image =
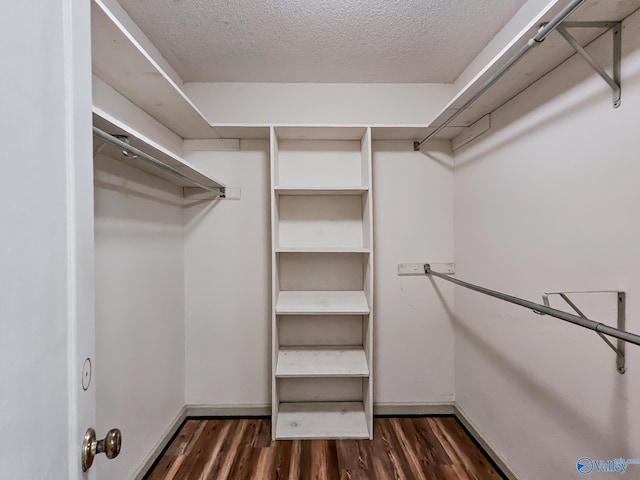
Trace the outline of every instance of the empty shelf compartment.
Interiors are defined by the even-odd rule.
[[[366,297],[363,291],[283,291],[279,293],[276,305],[276,314],[281,315],[298,315],[329,314],[362,315],[368,314],[370,310]]]
[[[307,403],[280,403],[277,417],[276,432],[276,439],[299,439],[304,438],[311,439],[315,438],[332,439],[366,439],[370,437],[365,414],[362,402],[311,402]]]

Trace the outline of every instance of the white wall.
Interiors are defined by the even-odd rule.
[[[81,348],[75,344],[76,322],[79,317],[91,328],[92,316],[85,309],[90,303],[91,279],[76,289],[76,280],[93,271],[91,264],[72,265],[76,255],[90,256],[92,240],[84,212],[91,199],[80,205],[73,203],[74,194],[81,196],[90,185],[90,164],[81,162],[89,148],[89,79],[84,83],[81,69],[88,59],[88,50],[71,44],[76,40],[87,40],[88,10],[80,6],[71,13],[68,0],[31,2],[11,2],[4,5],[0,23],[3,67],[0,76],[0,137],[2,141],[0,217],[3,223],[0,247],[0,425],[4,434],[0,440],[0,479],[75,479],[79,469],[79,451],[75,450],[77,434],[86,418],[78,418],[78,410],[92,411],[91,401],[77,403],[80,376],[67,374],[80,368],[75,355]],[[93,353],[89,341],[79,355]],[[86,130],[86,138],[77,137]]]
[[[434,142],[427,153],[414,152],[411,141],[373,143],[373,175],[375,268],[374,403],[386,405],[434,404],[452,401],[454,389],[453,356],[454,349],[450,307],[453,301],[453,288],[443,287],[439,293],[432,289],[427,278],[423,276],[397,276],[398,263],[453,262],[453,174],[451,153],[446,143]]]
[[[329,124],[380,125],[426,125],[450,99],[455,92],[453,85],[447,84],[271,84],[249,83],[186,83],[184,87],[187,94],[211,123],[233,124],[237,123],[252,124],[306,124],[310,125]]]
[[[188,404],[216,406],[265,405],[270,404],[270,279],[269,146],[267,141],[241,141],[241,152],[187,152],[186,159],[202,170],[224,179],[230,186],[243,188],[241,201],[224,200],[214,204],[203,203],[187,209],[185,238],[186,306],[186,399]],[[430,158],[413,151],[411,141],[400,142],[375,142],[373,159],[376,305],[375,322],[375,402],[387,406],[446,402],[453,400],[453,333],[449,314],[437,294],[430,290],[425,277],[397,277],[397,264],[401,262],[453,261],[453,177],[450,152],[444,147]],[[443,295],[449,304],[453,301],[451,289],[443,288]]]
[[[202,404],[224,406],[266,405],[270,403],[270,289],[271,267],[270,262],[269,141],[241,141],[241,152],[186,152],[185,159],[206,173],[224,179],[228,186],[242,188],[242,199],[199,203],[185,209],[186,369],[186,402],[192,405]]]
[[[612,109],[610,89],[578,58],[571,59],[492,115],[492,133],[457,152],[455,178],[455,246],[457,273],[459,278],[539,302],[544,291],[619,289],[628,292],[627,330],[640,333],[639,280],[638,276],[640,231],[636,206],[640,204],[637,113],[640,107],[640,13],[636,13],[624,24],[623,107]],[[614,354],[594,333],[460,288],[455,293],[456,331],[455,365],[457,402],[475,425],[522,479],[579,478],[575,462],[583,456],[599,459],[640,458],[640,433],[632,426],[640,424],[640,348],[627,346],[627,374],[617,374]],[[615,326],[615,300],[611,295],[579,299],[587,314]],[[605,65],[610,63],[610,35],[599,39],[594,54]],[[640,476],[639,466],[631,466],[627,476]]]
[[[123,447],[119,458],[109,461],[101,456],[96,462],[100,479],[131,479],[184,406],[184,289],[183,214],[181,191],[178,187],[100,154],[95,161],[96,322],[97,433],[102,436],[111,428],[120,428],[123,435]]]

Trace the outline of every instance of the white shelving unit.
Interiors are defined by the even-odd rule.
[[[316,438],[373,438],[372,396],[373,386],[372,353],[373,311],[373,245],[371,183],[371,129],[363,127],[273,127],[271,131],[273,309],[272,316],[272,417],[272,434],[275,439]]]

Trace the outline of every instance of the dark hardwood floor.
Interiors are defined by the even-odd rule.
[[[318,440],[270,441],[270,419],[191,419],[187,421],[164,454],[145,478],[149,480],[200,480],[221,479],[300,480],[414,480],[499,480],[503,478],[453,417],[413,417],[409,418],[376,418],[374,422],[374,440]]]

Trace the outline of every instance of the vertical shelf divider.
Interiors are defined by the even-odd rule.
[[[272,316],[271,320],[272,350],[272,420],[272,438],[276,438],[277,421],[279,412],[279,399],[276,376],[275,375],[279,348],[277,319],[276,310],[276,304],[279,294],[278,255],[276,251],[279,241],[278,231],[277,226],[279,222],[277,203],[278,199],[276,195],[275,187],[278,177],[278,139],[275,133],[274,127],[270,127],[270,145],[271,153],[270,157],[271,167],[271,187],[270,191],[271,199],[271,242],[272,282]]]
[[[372,164],[372,129],[368,127],[361,144],[362,160],[362,176],[363,184],[369,187],[369,192],[363,196],[363,239],[370,252],[367,258],[367,263],[364,267],[364,282],[363,287],[365,295],[370,306],[370,311],[368,317],[363,317],[363,344],[366,358],[372,372],[373,369],[373,322],[374,312],[373,308],[374,300],[374,275],[373,220],[373,200],[372,193],[373,189]],[[367,382],[363,382],[363,401],[365,408],[365,415],[369,432],[373,433],[373,375],[371,375]]]

